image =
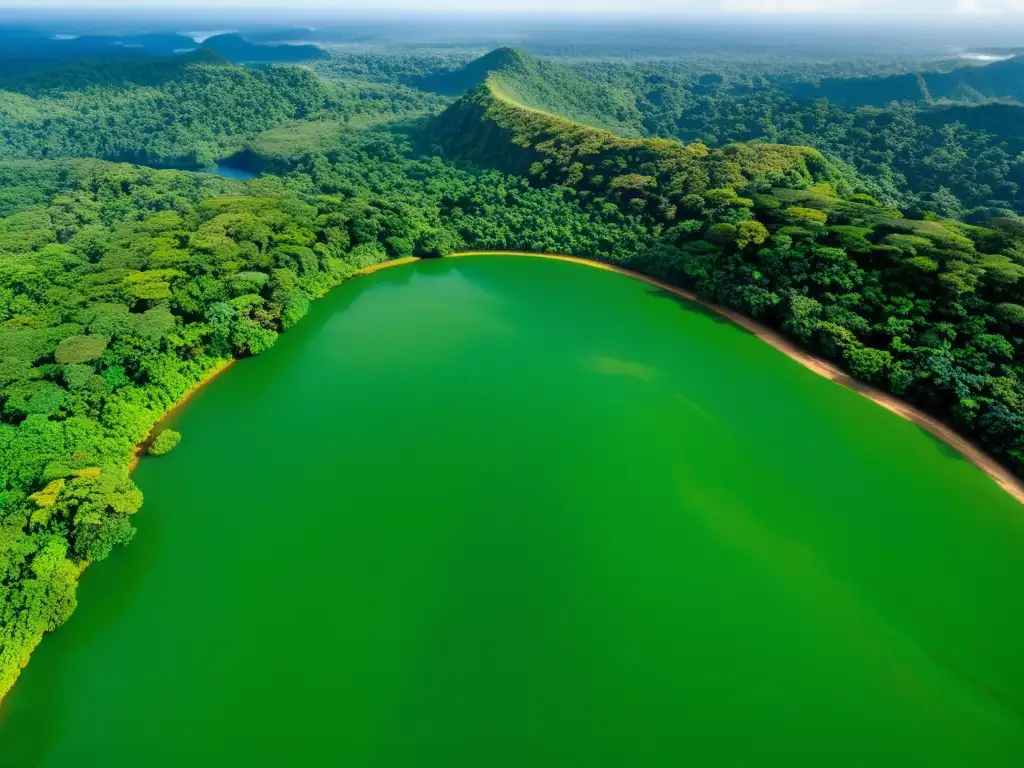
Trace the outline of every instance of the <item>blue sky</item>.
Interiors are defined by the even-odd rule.
[[[703,14],[717,12],[783,14],[887,13],[961,16],[988,16],[1001,13],[1024,13],[1024,0],[628,0],[560,0],[554,3],[549,0],[517,0],[513,8],[503,4],[500,9],[504,13],[514,10],[523,13],[550,12],[554,8],[560,13],[660,13]],[[79,9],[90,7],[142,7],[247,8],[329,9],[340,12],[347,10],[390,10],[394,9],[481,12],[488,10],[487,5],[479,0],[298,0],[286,4],[278,0],[89,0],[85,2],[70,0],[0,0],[0,7],[34,8],[47,7],[65,7]]]

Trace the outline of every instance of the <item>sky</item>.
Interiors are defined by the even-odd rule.
[[[968,16],[989,16],[1001,13],[1024,13],[1024,0],[628,0],[560,0],[554,3],[549,0],[518,0],[513,5],[495,3],[492,7],[505,13],[513,10],[522,13],[551,12],[554,7],[561,13],[670,13],[706,15],[710,12],[718,12],[804,15],[830,15],[840,13],[871,14],[911,14],[944,15],[952,18]],[[157,8],[251,8],[328,9],[341,13],[347,10],[376,10],[461,11],[478,14],[486,10],[481,0],[295,0],[286,4],[278,0],[89,0],[85,2],[72,0],[0,0],[0,8],[36,9],[43,7],[62,7],[83,10],[88,7]]]

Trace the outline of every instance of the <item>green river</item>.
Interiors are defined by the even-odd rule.
[[[428,261],[389,269],[341,285],[267,353],[231,369],[171,418],[185,438],[168,457],[143,460],[135,476],[146,497],[134,542],[83,576],[76,615],[44,641],[0,711],[0,766],[325,766],[411,768],[769,766],[1024,766],[1024,509],[957,453],[907,421],[813,373],[726,321],[629,277],[563,262],[507,256]]]

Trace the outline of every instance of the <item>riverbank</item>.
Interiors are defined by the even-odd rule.
[[[584,258],[558,254],[509,251],[467,251],[452,254],[447,258],[496,255],[529,256],[570,262],[614,272],[639,280],[713,311],[734,323],[813,372],[861,395],[904,419],[908,420],[955,449],[1020,503],[1024,505],[1024,482],[997,461],[943,422],[889,393],[856,380],[830,361],[810,354],[779,332],[738,312],[702,299],[692,292],[635,271]],[[392,266],[388,263],[377,267]]]
[[[197,392],[222,374],[237,362],[237,359],[221,360],[205,373],[198,381],[156,421],[145,439],[135,446],[129,468],[129,473],[134,472],[141,458],[156,435],[160,426],[165,423],[167,419],[188,402]]]
[[[456,252],[445,258],[480,256],[519,256],[564,261],[613,272],[641,281],[719,314],[813,372],[857,393],[918,426],[953,448],[987,475],[1018,502],[1024,505],[1024,483],[995,459],[946,424],[889,393],[854,379],[831,361],[810,354],[780,332],[733,310],[702,299],[690,291],[635,271],[586,258],[561,254],[515,251],[480,250]],[[137,446],[131,465],[133,472],[158,427],[197,392],[233,365],[238,360],[228,360],[213,368],[161,417],[145,441]],[[410,264],[421,260],[417,257],[405,257],[379,263],[356,271],[355,276],[371,274],[381,270]]]
[[[161,461],[144,458],[133,478],[146,496],[135,539],[84,577],[73,621],[45,640],[10,701],[0,735],[0,765],[23,765],[41,753],[52,768],[91,754],[114,755],[116,768],[131,768],[158,754],[169,730],[181,734],[169,763],[197,761],[229,742],[236,762],[294,761],[299,732],[302,764],[328,764],[342,752],[358,763],[376,733],[445,734],[433,758],[451,768],[475,768],[473,755],[494,759],[523,732],[540,734],[528,747],[541,768],[549,755],[626,755],[640,742],[685,761],[693,744],[676,744],[667,712],[693,712],[697,731],[711,719],[725,724],[698,745],[711,763],[737,721],[757,737],[736,762],[755,762],[766,738],[777,753],[802,754],[807,723],[831,730],[825,762],[844,751],[843,731],[891,723],[902,742],[871,743],[856,756],[878,763],[888,750],[927,755],[938,768],[953,768],[962,753],[983,766],[1024,751],[1024,728],[1012,728],[1013,681],[1024,674],[1024,618],[1000,614],[1024,579],[1020,506],[973,466],[914,426],[806,370],[718,315],[643,282],[540,258],[468,257],[409,264],[338,285],[267,350],[231,370],[161,425],[184,433],[186,443]],[[295,626],[312,626],[283,669],[254,681],[251,669],[295,642]],[[212,356],[198,360],[149,420],[154,421],[217,361]],[[496,690],[507,705],[497,734],[493,709],[471,719],[481,698]],[[354,727],[338,732],[307,727],[325,709]],[[763,713],[779,709],[779,690],[795,727],[780,731]],[[594,737],[608,721],[633,724],[595,747]],[[316,510],[304,524],[282,524],[282,509]],[[733,638],[757,627],[757,643],[738,656]],[[381,687],[411,692],[397,714]],[[381,758],[397,768],[411,759],[401,748]],[[391,454],[409,455],[397,484]],[[182,641],[195,626],[204,628],[201,646]],[[575,713],[567,728],[545,728],[567,711]],[[292,701],[285,713],[264,706],[267,699]],[[280,737],[251,745],[253,728]],[[892,668],[909,694],[893,697]],[[665,615],[692,617],[697,633]],[[133,723],[130,744],[121,745],[125,722]],[[477,734],[464,766],[467,730]],[[793,637],[814,637],[815,654]],[[286,621],[266,609],[287,604]]]
[[[215,379],[236,363],[237,359],[221,360],[210,369],[175,403],[156,421],[145,439],[134,447],[128,470],[130,474],[136,469],[141,458],[162,424],[175,412],[186,404],[197,392]],[[35,638],[18,663],[18,670],[12,679],[0,681],[0,707],[22,671],[30,662],[32,654],[41,642],[47,632],[43,631]],[[78,564],[78,577],[82,576],[92,562],[85,559]]]
[[[176,402],[163,414],[153,426],[145,439],[134,447],[129,472],[134,472],[159,429],[173,414],[185,405],[196,393],[221,375],[238,362],[238,359],[222,360],[209,370]],[[354,273],[354,276],[367,275],[382,269],[404,265],[418,261],[419,257],[405,257],[384,262],[361,269]]]

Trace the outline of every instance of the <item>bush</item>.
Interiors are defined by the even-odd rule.
[[[149,455],[156,456],[164,455],[170,451],[180,442],[181,434],[174,430],[166,429],[158,434],[148,448]]]

